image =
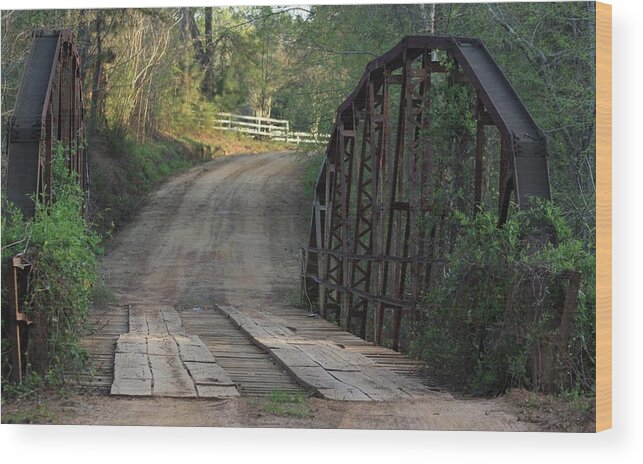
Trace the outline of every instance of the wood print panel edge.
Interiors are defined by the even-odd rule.
[[[596,208],[597,213],[596,262],[596,386],[596,432],[608,429],[612,426],[612,212],[612,11],[611,5],[596,2],[596,164],[597,187]]]

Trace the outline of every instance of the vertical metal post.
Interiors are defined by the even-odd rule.
[[[499,217],[498,224],[501,225],[506,222],[511,195],[513,188],[513,181],[511,161],[511,157],[509,141],[505,135],[502,135],[501,140],[500,172],[499,175]]]
[[[385,237],[385,217],[384,212],[386,199],[385,192],[387,173],[388,156],[390,152],[391,138],[391,83],[392,79],[390,70],[385,67],[382,96],[382,108],[383,122],[377,159],[378,167],[378,175],[373,186],[376,190],[376,202],[374,206],[374,235],[373,251],[374,255],[380,257],[375,263],[375,293],[378,297],[384,293],[384,257],[385,252],[383,244]],[[373,343],[377,345],[381,343],[384,305],[376,301],[373,314]]]
[[[352,253],[372,256],[376,254],[375,248],[377,223],[379,218],[378,205],[378,185],[380,148],[384,121],[383,114],[384,108],[383,101],[378,102],[379,113],[376,108],[376,88],[383,88],[383,79],[369,78],[366,96],[367,100],[363,120],[361,149],[359,153],[355,227],[352,246]],[[366,338],[366,329],[369,305],[369,299],[350,293],[347,319],[350,328],[357,324],[356,331],[362,338]],[[351,284],[353,288],[358,288],[370,294],[375,263],[371,260],[356,261],[351,270]]]
[[[331,173],[328,193],[326,235],[325,242],[327,249],[335,253],[327,253],[324,269],[325,275],[324,281],[329,282],[332,286],[325,290],[324,314],[328,317],[328,310],[334,310],[333,316],[336,318],[340,309],[340,301],[341,297],[339,287],[342,282],[342,260],[336,253],[342,251],[342,239],[341,235],[342,221],[342,181],[343,172],[342,163],[344,146],[341,130],[338,125],[327,155],[329,157],[328,168]],[[342,116],[338,115],[338,122]]]
[[[22,383],[22,359],[21,330],[17,316],[19,313],[19,292],[18,275],[16,265],[16,258],[11,258],[10,273],[10,292],[9,296],[10,304],[10,308],[8,318],[9,339],[11,344],[11,366],[12,364],[11,378],[14,383]]]
[[[347,256],[350,252],[349,233],[350,211],[352,176],[356,136],[355,113],[353,106],[350,113],[347,117],[348,121],[342,121],[340,127],[340,158],[341,174],[341,201],[340,236],[341,245],[337,248],[342,252],[341,265],[341,276],[337,281],[346,289],[350,289],[352,285],[351,280],[351,261]],[[336,319],[342,327],[347,328],[346,319],[341,317],[342,312],[348,314],[349,292],[343,291],[341,297],[341,302],[337,309],[336,315]]]
[[[485,131],[485,126],[482,117],[484,110],[484,106],[478,98],[477,111],[476,142],[475,164],[474,183],[474,214],[480,211],[482,207],[483,184],[484,168],[484,161]]]
[[[20,312],[20,288],[19,273],[26,269],[31,265],[25,260],[23,260],[21,254],[10,258],[9,306],[8,321],[9,339],[11,343],[11,351],[10,355],[12,365],[11,378],[14,383],[22,383],[22,353],[23,349],[22,344],[22,333],[24,328],[31,323],[27,316]]]
[[[430,260],[426,259],[430,245],[430,240],[427,236],[426,222],[429,211],[427,194],[428,190],[427,182],[432,173],[431,141],[427,132],[430,128],[431,120],[430,116],[431,94],[431,73],[434,52],[426,49],[423,58],[423,67],[426,72],[426,76],[422,83],[420,92],[422,96],[421,124],[418,133],[418,139],[422,140],[421,153],[420,170],[418,178],[418,187],[419,191],[417,196],[419,217],[417,255],[421,260],[416,264],[417,274],[412,292],[414,302],[417,303],[421,290],[426,288],[427,276],[430,275],[431,264]],[[414,321],[418,321],[419,312],[414,304]]]
[[[405,124],[406,120],[406,107],[405,103],[407,88],[407,76],[408,64],[406,52],[404,50],[402,62],[404,63],[401,77],[400,100],[398,114],[398,121],[395,150],[389,177],[389,182],[390,188],[386,206],[387,210],[387,226],[385,234],[385,255],[390,255],[394,239],[397,247],[400,241],[395,239],[395,225],[398,224],[398,232],[401,224],[399,216],[399,212],[404,210],[404,205],[397,202],[398,190],[400,187],[400,177],[401,173],[400,166],[403,157]],[[384,315],[385,305],[381,300],[377,302],[378,311],[377,328],[375,342],[377,344],[381,344],[384,321]],[[378,294],[382,296],[386,294],[388,286],[389,268],[391,264],[386,259],[383,264],[383,269]],[[399,263],[393,265],[395,272]],[[395,276],[394,278],[394,292],[396,292]]]
[[[324,215],[324,233],[323,246],[325,250],[330,248],[329,239],[330,241],[330,225],[333,206],[331,198],[332,178],[334,175],[334,166],[330,165],[330,161],[327,157],[326,162],[326,175],[325,182],[326,186],[325,191],[325,201],[326,209]],[[327,312],[326,307],[329,291],[325,284],[328,279],[330,262],[330,255],[326,254],[322,256],[323,264],[320,275],[321,279],[320,286],[320,313],[325,319],[327,316]]]
[[[367,150],[370,115],[367,110],[361,124],[362,135],[360,149],[355,151],[357,158],[357,173],[355,219],[352,242],[350,248],[351,255],[357,255],[362,249],[361,239],[364,227],[369,232],[369,221],[367,217],[371,205],[365,187],[367,181],[366,177],[370,174],[369,159]],[[347,270],[347,288],[352,289],[362,284],[365,278],[367,263],[362,263],[359,259],[350,260],[350,265]],[[356,311],[356,306],[362,306],[363,300],[349,291],[346,295],[345,327],[352,332],[352,321],[363,313]],[[356,304],[354,299],[361,300]],[[357,132],[357,123],[354,128]],[[372,87],[369,82],[368,88]],[[356,117],[356,121],[360,120]]]

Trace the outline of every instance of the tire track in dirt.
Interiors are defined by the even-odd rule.
[[[291,287],[298,269],[299,250],[305,237],[306,209],[295,180],[301,176],[302,165],[294,160],[294,155],[286,153],[269,153],[260,155],[237,156],[207,163],[169,181],[150,197],[147,204],[135,220],[120,232],[111,245],[111,251],[103,262],[103,270],[109,286],[115,290],[119,303],[154,302],[184,306],[205,306],[214,301],[225,303],[245,297],[250,293],[270,300],[276,291]]]

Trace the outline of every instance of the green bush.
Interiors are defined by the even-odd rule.
[[[556,307],[561,308],[566,282],[561,277],[566,270],[580,272],[581,282],[578,304],[574,316],[571,339],[556,360],[560,387],[590,392],[594,387],[595,365],[595,257],[571,233],[560,211],[549,203],[540,203],[530,210],[516,212],[501,228],[497,227],[497,216],[485,211],[472,217],[457,212],[452,220],[457,226],[456,243],[445,256],[446,265],[427,293],[421,306],[421,317],[415,328],[411,351],[426,361],[435,374],[478,394],[495,394],[516,386],[532,387],[534,380],[529,367],[531,352],[537,344],[547,342],[552,335],[550,315]],[[537,241],[532,238],[541,235],[544,229],[551,233],[551,241]]]
[[[6,204],[2,220],[2,251],[3,275],[7,275],[9,257],[21,252],[32,265],[29,273],[27,290],[22,308],[34,322],[30,328],[27,360],[29,364],[29,369],[43,377],[61,380],[63,370],[80,366],[86,357],[78,342],[85,328],[90,308],[93,286],[97,279],[96,256],[99,251],[99,237],[88,228],[83,216],[83,193],[74,174],[69,173],[63,151],[58,149],[53,161],[54,182],[51,202],[37,202],[35,216],[27,221],[12,205]],[[3,304],[7,301],[6,297],[8,279],[3,279]],[[3,343],[3,352],[9,348]]]
[[[115,128],[108,132],[96,134],[92,144],[92,154],[90,158],[90,171],[92,175],[91,195],[92,203],[92,219],[100,233],[107,234],[126,222],[141,203],[145,196],[170,175],[186,170],[202,160],[201,154],[195,149],[177,140],[173,140],[160,136],[149,138],[144,142],[138,142],[122,128]]]

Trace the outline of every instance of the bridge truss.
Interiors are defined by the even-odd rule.
[[[66,29],[57,31],[37,30],[33,32],[33,38],[22,81],[8,126],[8,153],[7,196],[28,218],[34,214],[35,206],[32,195],[45,200],[51,196],[52,180],[52,161],[57,143],[61,144],[67,152],[70,170],[77,173],[83,189],[88,190],[89,176],[84,141],[82,82],[80,76],[80,60],[73,32]]]
[[[434,163],[431,142],[426,134],[430,129],[430,92],[433,73],[446,73],[451,81],[471,84],[477,96],[477,121],[472,210],[479,208],[482,200],[484,165],[485,125],[498,127],[500,138],[498,213],[500,225],[506,220],[512,193],[519,208],[529,207],[529,197],[550,199],[546,139],[504,74],[478,39],[430,36],[411,36],[403,39],[396,47],[368,64],[357,87],[339,108],[314,192],[309,244],[304,253],[302,284],[308,297],[318,303],[321,316],[336,320],[342,327],[382,345],[385,324],[390,328],[392,349],[400,348],[400,331],[403,314],[415,308],[431,269],[430,242],[436,230],[424,227],[422,219],[432,214],[425,201]],[[435,58],[437,52],[446,53],[456,66],[446,66]]]

